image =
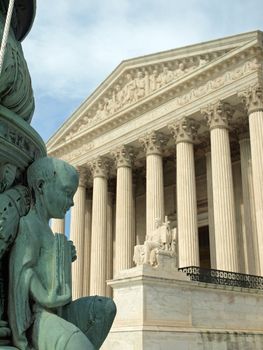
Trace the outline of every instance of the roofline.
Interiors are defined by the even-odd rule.
[[[250,41],[254,38],[260,36],[258,35],[263,35],[263,32],[259,30],[252,31],[211,40],[204,42],[184,46],[173,49],[162,51],[156,53],[139,56],[121,61],[117,66],[97,87],[80,105],[65,121],[53,135],[48,139],[47,144],[46,142],[48,148],[54,139],[55,142],[56,136],[66,127],[67,127],[71,120],[74,120],[74,116],[80,114],[83,109],[85,109],[88,104],[92,98],[108,85],[108,81],[110,78],[114,79],[114,76],[119,73],[123,70],[131,63],[136,61],[136,64],[139,64],[141,60],[145,64],[145,59],[149,60],[157,56],[159,60],[162,55],[164,60],[173,53],[178,53],[179,55],[181,51],[184,55],[186,50],[190,49],[189,53],[196,51],[196,48],[203,46],[211,46],[211,44],[216,44],[222,42],[229,45],[238,43],[237,39],[239,38],[240,45],[241,44],[246,41]]]

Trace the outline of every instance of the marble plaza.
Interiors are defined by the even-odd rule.
[[[119,310],[112,331],[103,348],[115,350],[164,349],[213,349],[217,350],[238,349],[263,349],[263,292],[259,290],[194,282],[176,268],[193,266],[259,276],[263,274],[263,33],[256,31],[123,61],[61,127],[47,144],[49,156],[59,157],[78,168],[80,181],[71,212],[70,234],[78,253],[78,259],[73,265],[73,298],[95,294],[113,296]],[[53,232],[64,232],[64,220],[52,220]]]

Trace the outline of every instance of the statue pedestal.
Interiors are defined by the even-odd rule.
[[[225,350],[230,349],[248,350],[263,349],[263,292],[258,290],[202,283],[190,281],[183,272],[179,272],[175,269],[155,269],[148,265],[142,265],[131,269],[122,271],[115,279],[109,282],[114,290],[114,300],[117,306],[117,315],[111,331],[102,348],[104,350],[182,350]]]

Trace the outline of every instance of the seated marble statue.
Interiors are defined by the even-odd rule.
[[[53,234],[49,226],[49,218],[63,218],[68,210],[73,204],[73,197],[78,185],[78,175],[74,167],[61,160],[46,157],[36,161],[28,168],[27,177],[29,187],[32,193],[33,203],[27,215],[21,218],[17,237],[11,250],[10,259],[10,275],[8,309],[9,320],[14,346],[21,350],[92,350],[99,349],[107,335],[114,319],[116,311],[115,303],[109,298],[96,296],[81,298],[72,302],[71,289],[71,263],[75,258],[76,253],[72,242],[67,240],[66,236],[61,234]]]
[[[136,265],[149,264],[153,266],[158,266],[158,254],[166,254],[170,256],[174,256],[176,249],[176,229],[170,229],[170,223],[166,216],[164,224],[159,218],[155,219],[155,229],[151,232],[146,235],[146,239],[143,245],[139,245],[135,246],[133,259]]]

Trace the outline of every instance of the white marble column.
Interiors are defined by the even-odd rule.
[[[51,228],[53,232],[54,233],[58,233],[65,234],[65,219],[57,219],[53,218],[52,220],[51,218]]]
[[[245,231],[246,246],[247,260],[247,274],[259,275],[259,254],[258,249],[257,236],[256,217],[254,209],[255,207],[254,203],[253,182],[250,176],[251,156],[251,150],[249,134],[248,132],[239,135],[240,153],[241,169],[242,183],[243,203],[243,207]]]
[[[216,269],[216,249],[215,240],[214,219],[213,198],[212,172],[211,161],[211,152],[210,148],[208,149],[206,153],[206,166],[207,188],[207,193],[208,211],[208,215],[209,235],[210,255],[211,267],[212,269]]]
[[[209,107],[204,114],[210,128],[212,173],[214,218],[216,250],[216,257],[217,269],[229,271],[238,272],[238,258],[236,232],[236,226],[235,209],[233,183],[229,136],[228,125],[228,120],[232,115],[232,111],[229,105],[223,102],[219,102],[214,105]]]
[[[199,251],[198,236],[197,213],[196,185],[195,180],[195,175],[194,152],[193,144],[197,129],[196,123],[184,117],[183,119],[174,124],[169,126],[175,138],[176,144],[176,165],[177,205],[177,222],[178,240],[179,262],[179,267],[195,266],[199,266]]]
[[[74,205],[71,209],[70,234],[70,238],[73,242],[76,248],[77,255],[77,259],[72,265],[72,294],[73,300],[83,296],[83,280],[84,252],[84,246],[85,224],[85,212],[86,190],[85,183],[86,177],[86,173],[79,171],[80,178],[79,179],[79,185],[74,197]]]
[[[251,207],[252,221],[253,233],[255,237],[255,263],[257,274],[257,275],[261,275],[260,267],[259,252],[258,238],[257,227],[256,212],[255,205],[254,188],[253,183],[252,164],[251,160],[249,161],[248,170],[248,181],[249,185],[250,203]]]
[[[132,188],[132,223],[132,232],[134,232],[133,236],[133,240],[132,244],[133,248],[132,247],[132,252],[134,252],[134,247],[136,244],[136,238],[137,240],[136,233],[136,220],[137,222],[136,215],[136,175],[133,175],[133,180],[132,178],[133,183]],[[132,261],[132,267],[134,263]]]
[[[136,195],[134,195],[135,200],[134,207],[135,211],[134,220],[136,236],[135,241],[135,245],[143,245],[145,241],[146,227],[146,219],[145,221],[146,216],[145,212],[146,208],[146,168],[144,167],[142,168],[138,168],[134,169],[133,176],[133,178],[136,184]],[[135,220],[136,217],[136,222]]]
[[[93,191],[92,214],[92,224],[91,255],[90,278],[90,295],[97,295],[106,296],[106,279],[107,243],[107,164],[103,158],[99,157],[90,165],[93,173]]]
[[[155,222],[157,218],[162,222],[164,222],[164,194],[163,173],[162,144],[166,141],[165,136],[158,132],[153,131],[140,140],[144,147],[146,151],[146,236],[152,233],[155,228]]]
[[[90,266],[91,244],[91,234],[92,212],[92,202],[90,190],[88,188],[87,192],[85,210],[85,227],[84,248],[84,262],[83,283],[83,296],[88,296],[89,294],[90,282]]]
[[[243,273],[248,273],[247,254],[247,246],[245,228],[244,219],[243,200],[242,185],[242,181],[241,168],[240,161],[236,159],[232,163],[233,184],[234,190],[235,213],[236,223],[237,246],[238,258],[238,263],[239,267],[238,272]],[[235,151],[236,153],[235,147],[237,150],[237,146],[235,143],[231,143],[231,148],[233,151],[233,155]]]
[[[261,85],[256,85],[247,90],[243,95],[244,101],[246,105],[249,117],[249,125],[251,149],[251,153],[252,169],[254,193],[255,205],[256,218],[257,232],[258,250],[259,254],[259,261],[260,275],[263,275],[263,184],[263,163],[262,159],[263,155],[263,90]]]
[[[113,208],[115,195],[114,194],[114,186],[111,182],[108,187],[107,204],[107,247],[106,276],[106,280],[111,280],[113,277]],[[112,297],[112,287],[106,285],[106,296],[111,297]]]
[[[132,267],[132,263],[135,235],[133,221],[133,194],[132,171],[132,151],[129,147],[122,146],[113,152],[116,160],[117,170],[116,204],[116,237],[115,274],[118,274],[121,270],[130,268]]]

